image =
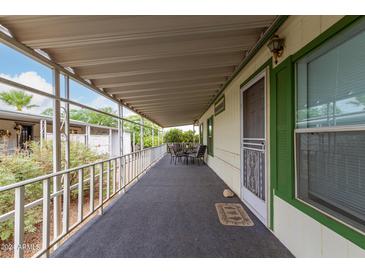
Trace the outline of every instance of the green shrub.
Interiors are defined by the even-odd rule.
[[[42,147],[36,142],[29,142],[29,153],[19,153],[12,155],[0,158],[0,186],[4,186],[28,179],[51,173],[53,169],[52,158],[52,141],[44,142]],[[102,159],[106,159],[108,155],[99,155],[95,152],[84,145],[76,142],[70,142],[70,168],[98,161]],[[36,232],[36,225],[42,221],[41,215],[42,206],[37,206],[25,212],[25,232]],[[43,190],[41,181],[38,183],[30,184],[25,187],[25,204],[34,201],[42,197]],[[14,209],[14,191],[8,191],[0,192],[0,215],[8,212]],[[4,222],[0,222],[0,240],[7,240],[13,235],[14,225],[13,218]],[[65,167],[65,154],[64,143],[62,143],[61,152],[62,169]],[[71,184],[77,183],[77,174],[73,173],[70,177]],[[71,192],[71,198],[77,197],[77,192]],[[88,170],[85,170],[84,177],[88,176]]]

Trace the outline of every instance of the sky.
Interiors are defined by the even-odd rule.
[[[52,93],[52,83],[53,79],[52,70],[48,67],[32,59],[1,43],[0,44],[0,76],[7,79],[50,93]],[[70,83],[70,99],[95,108],[106,107],[110,107],[117,112],[117,104],[105,97],[97,93],[92,91],[75,81],[71,80]],[[29,110],[25,109],[22,111],[29,113],[36,114],[40,114],[47,108],[52,106],[52,100],[44,96],[27,92],[28,93],[33,95],[32,101],[31,103],[38,106]],[[15,108],[0,101],[0,109],[7,110],[15,110]],[[14,88],[0,83],[0,92],[12,90],[16,88]],[[125,116],[133,115],[134,113],[126,108],[125,107],[124,112]],[[64,96],[63,87],[63,79],[61,76],[61,96]]]

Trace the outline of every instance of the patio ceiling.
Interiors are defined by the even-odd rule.
[[[16,40],[33,49],[42,49],[50,55],[53,61],[65,67],[70,67],[82,78],[90,80],[92,84],[110,94],[123,103],[134,108],[164,127],[190,124],[202,114],[248,52],[255,44],[263,33],[275,20],[276,16],[0,16],[0,23],[11,31]]]

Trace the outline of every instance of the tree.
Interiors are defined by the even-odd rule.
[[[73,120],[85,122],[91,124],[106,126],[111,127],[117,127],[117,119],[105,114],[104,114],[94,111],[87,109],[71,109],[70,112],[70,119]],[[116,112],[110,107],[106,107],[98,109],[104,112],[116,115]],[[42,112],[42,115],[51,116],[53,115],[53,110],[52,108],[48,108]]]
[[[198,143],[199,141],[199,136],[198,134],[194,134],[194,131],[193,130],[190,130],[183,132],[182,136],[183,142],[187,143],[191,143],[195,142]]]
[[[168,143],[192,143],[195,141],[197,144],[199,141],[199,135],[197,134],[194,135],[194,131],[193,130],[189,130],[184,132],[182,130],[174,128],[172,128],[165,133],[164,137],[164,141]]]
[[[18,111],[22,111],[24,107],[25,108],[30,109],[36,107],[38,107],[38,105],[31,104],[31,101],[33,97],[33,95],[27,94],[23,91],[15,90],[10,90],[12,91],[5,92],[1,92],[0,95],[0,100],[4,102],[9,105],[14,106],[17,110]]]
[[[183,131],[179,129],[174,128],[167,131],[164,136],[164,141],[167,143],[179,143],[183,142],[184,138],[183,135]]]
[[[158,143],[158,132],[160,129],[158,126],[151,122],[145,119],[144,122],[145,127],[144,128],[144,136],[143,138],[144,148],[151,147],[152,145],[152,130],[154,130],[154,145],[156,146]],[[135,143],[139,145],[140,145],[140,127],[139,123],[141,122],[140,117],[139,115],[131,115],[125,118],[133,122],[124,121],[124,127],[130,131],[130,132],[135,134]]]

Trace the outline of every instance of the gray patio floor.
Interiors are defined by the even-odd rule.
[[[169,163],[169,155],[159,162],[136,184],[124,195],[104,211],[103,215],[95,218],[73,236],[52,255],[56,257],[219,257],[292,257],[292,255],[268,229],[244,206],[255,225],[251,227],[240,227],[224,226],[219,222],[214,203],[223,202],[241,202],[238,198],[223,198],[222,193],[226,186],[220,178],[206,165],[184,165],[180,163],[176,165]]]

